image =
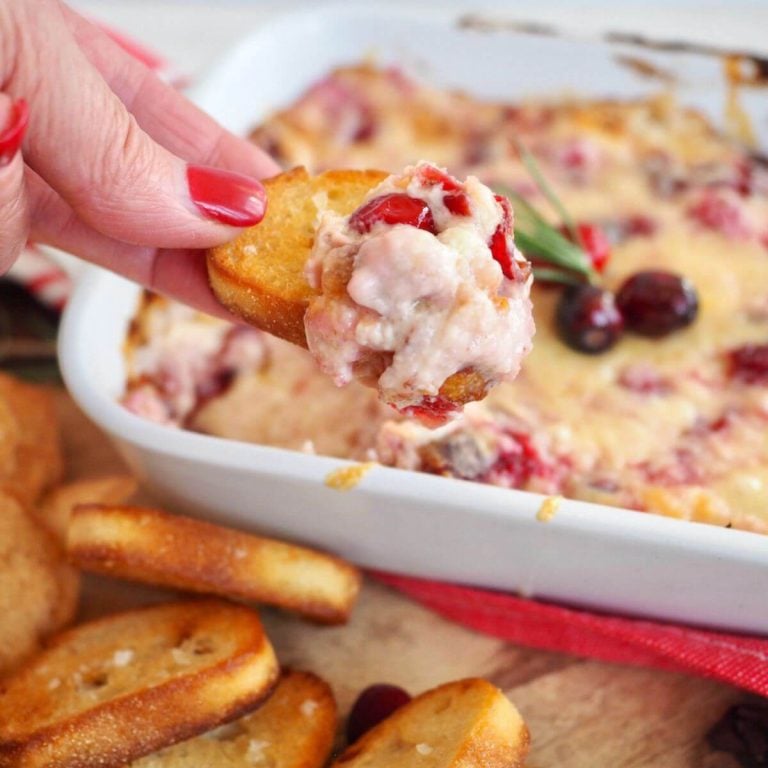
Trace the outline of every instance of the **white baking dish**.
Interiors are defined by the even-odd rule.
[[[603,610],[755,632],[768,632],[768,537],[572,501],[564,501],[548,523],[536,519],[542,496],[380,467],[371,470],[357,487],[345,493],[325,487],[325,475],[345,462],[160,427],[126,412],[116,403],[125,383],[121,345],[140,290],[135,285],[95,268],[80,283],[70,303],[61,330],[61,363],[66,382],[77,401],[113,438],[148,488],[172,507],[244,528],[261,530],[326,548],[373,568],[509,590]],[[388,8],[320,7],[270,22],[233,51],[194,92],[198,102],[234,131],[245,133],[261,116],[296,97],[302,89],[335,66],[372,55],[382,62],[397,63],[437,84],[462,87],[483,97],[513,99],[525,94],[570,90],[590,94],[628,96],[659,87],[614,62],[617,46],[503,31],[483,32],[457,24],[455,14],[393,11]],[[717,119],[724,103],[720,61],[708,56],[643,50],[642,57],[681,74],[688,98]],[[749,109],[759,109],[758,101],[746,99]]]

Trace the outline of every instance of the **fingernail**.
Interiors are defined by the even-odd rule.
[[[191,165],[186,168],[190,197],[200,211],[207,217],[228,225],[239,227],[251,226],[260,222],[266,210],[266,200],[264,188],[257,180],[241,174],[209,167]]]
[[[11,107],[6,125],[0,134],[0,167],[4,167],[10,163],[18,152],[25,134],[28,123],[29,112],[27,102],[23,99],[18,99]]]

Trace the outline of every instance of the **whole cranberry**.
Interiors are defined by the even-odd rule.
[[[346,729],[347,743],[352,744],[364,734],[395,711],[411,700],[411,696],[403,689],[397,686],[388,684],[375,684],[368,687],[361,692],[353,705],[348,717]]]
[[[556,312],[556,325],[561,339],[569,346],[575,350],[591,354],[596,354],[611,348],[622,335],[624,325],[622,317],[616,307],[613,294],[594,285],[585,284],[567,287],[559,299]]]
[[[669,272],[656,270],[639,272],[627,279],[620,288],[616,297],[616,303],[623,316],[627,328],[639,334],[650,337],[661,337],[691,324],[696,318],[698,311],[698,297],[694,286],[683,276]]]

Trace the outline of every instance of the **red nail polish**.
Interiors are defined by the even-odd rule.
[[[266,210],[266,200],[264,188],[257,180],[241,174],[209,167],[191,165],[186,169],[190,196],[192,200],[205,216],[228,225],[239,227],[251,226],[260,222]]]
[[[27,102],[23,99],[18,99],[11,107],[6,126],[0,133],[0,167],[8,165],[19,151],[28,123],[29,112]]]

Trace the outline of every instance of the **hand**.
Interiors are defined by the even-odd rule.
[[[103,32],[57,0],[3,0],[0,9],[0,274],[10,267],[28,238],[66,250],[162,293],[212,313],[227,316],[208,288],[203,249],[235,237],[238,227],[257,224],[265,212],[265,191],[257,180],[280,170],[267,154],[225,130],[125,52]]]

